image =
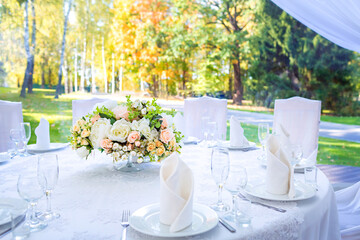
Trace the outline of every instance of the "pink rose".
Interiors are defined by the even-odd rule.
[[[119,118],[125,118],[123,119],[129,120],[128,117],[129,117],[129,113],[126,106],[118,106],[116,107],[112,110],[115,115],[117,120],[121,119]]]
[[[100,115],[96,114],[98,115],[94,115],[91,119],[92,124],[93,124],[98,120],[100,119]]]
[[[160,136],[160,140],[164,143],[166,144],[174,138],[174,134],[170,128],[163,130],[161,130]]]
[[[100,146],[104,149],[111,149],[113,145],[113,142],[109,139],[102,139],[100,143]]]
[[[129,143],[133,143],[137,140],[140,140],[140,133],[136,131],[132,131],[132,133],[131,131],[127,139],[127,140]]]
[[[128,146],[127,147],[129,151],[133,150],[134,149],[134,145],[130,143],[126,145]]]
[[[161,129],[164,129],[168,127],[168,123],[166,119],[167,118],[161,118],[160,120],[162,121],[161,125]]]
[[[140,141],[135,141],[135,146],[138,147],[142,144],[141,143]]]

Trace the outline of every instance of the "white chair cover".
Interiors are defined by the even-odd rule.
[[[283,126],[290,135],[290,142],[293,144],[298,144],[302,146],[304,159],[305,157],[310,163],[316,164],[317,151],[318,147],[319,126],[320,122],[321,106],[321,101],[315,100],[311,100],[299,97],[294,97],[287,99],[281,99],[275,100],[274,117],[273,130],[277,133],[281,132],[281,126]]]
[[[178,111],[174,117],[174,123],[177,130],[181,132],[181,133],[185,135],[185,131],[186,129],[185,127],[184,114],[180,112],[179,113]]]
[[[185,136],[188,137],[196,137],[200,139],[203,138],[201,130],[201,121],[202,117],[206,116],[210,117],[210,121],[214,121],[217,122],[218,131],[220,139],[225,140],[226,136],[227,126],[227,99],[218,99],[205,96],[200,98],[194,99],[186,99],[184,105],[184,109],[185,129],[186,127]]]
[[[360,239],[360,182],[359,182],[349,187],[335,192],[337,204],[339,218],[339,222],[341,234],[342,239]]]
[[[73,124],[75,124],[77,120],[86,115],[92,111],[94,105],[98,103],[106,101],[106,99],[94,98],[89,99],[73,100],[72,101],[72,110],[73,120]]]
[[[13,102],[0,100],[0,152],[3,152],[8,150],[8,144],[10,140],[10,129],[15,128],[20,128],[20,123],[24,122],[23,121],[22,108],[22,103],[20,102]]]

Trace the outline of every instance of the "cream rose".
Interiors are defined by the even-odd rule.
[[[122,118],[127,119],[125,120],[129,120],[129,114],[128,110],[126,106],[118,106],[111,110],[115,115],[117,120],[121,119]]]
[[[127,141],[131,143],[135,143],[136,140],[140,140],[140,133],[136,131],[132,131],[131,133],[130,131],[129,137],[128,135]]]
[[[139,125],[139,129],[140,133],[144,135],[148,140],[149,140],[153,139],[151,137],[151,129],[149,125],[144,123],[143,121],[143,123]]]
[[[88,137],[90,135],[90,131],[85,129],[85,130],[82,131],[81,136],[83,138]]]
[[[83,145],[83,147],[76,149],[76,151],[77,155],[81,158],[85,158],[89,155],[90,151],[85,147]]]
[[[101,140],[106,138],[111,127],[111,124],[109,119],[101,118],[99,120],[95,122],[91,129],[91,132],[89,137],[94,148],[100,148],[100,142]]]
[[[160,136],[160,140],[164,143],[167,144],[174,136],[174,134],[170,128],[164,130],[161,130]]]
[[[123,118],[115,122],[108,133],[108,137],[110,140],[117,141],[122,143],[126,142],[128,136],[131,130],[131,124]]]

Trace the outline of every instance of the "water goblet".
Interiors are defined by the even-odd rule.
[[[246,187],[247,181],[247,173],[246,168],[244,168],[241,164],[237,163],[235,164],[231,164],[230,168],[229,175],[225,184],[225,188],[231,193],[232,197],[232,211],[224,216],[228,221],[236,222],[237,213],[235,203],[236,198],[240,191]]]
[[[208,138],[209,142],[208,143],[208,147],[214,147],[216,144],[217,134],[218,130],[217,127],[217,123],[214,121],[210,121],[207,123],[208,129]]]
[[[30,155],[27,151],[27,144],[30,139],[31,135],[31,127],[29,122],[23,122],[25,123],[21,123],[21,140],[23,143],[24,147],[21,151],[21,156],[30,156]]]
[[[211,119],[207,116],[205,116],[201,118],[201,127],[202,141],[204,145],[207,145],[208,136],[209,134],[208,123],[210,120]]]
[[[212,151],[211,160],[211,173],[218,187],[218,202],[210,206],[213,209],[220,212],[228,211],[229,210],[229,206],[222,201],[222,191],[225,183],[228,177],[229,171],[229,156],[228,149],[219,147],[214,147]]]
[[[28,215],[27,220],[25,224],[29,226],[31,232],[39,231],[45,228],[48,225],[36,217],[35,212],[38,200],[44,195],[45,188],[39,183],[47,180],[42,177],[39,178],[36,173],[30,173],[28,174],[23,174],[19,176],[17,186],[17,191],[21,198],[28,202]]]
[[[259,159],[264,161],[266,159],[265,154],[265,143],[269,135],[269,124],[267,123],[260,123],[258,126],[258,137],[260,144],[261,142],[262,148],[262,154],[259,158]]]
[[[46,181],[40,181],[40,183],[45,189],[45,194],[47,198],[47,208],[45,212],[38,215],[41,220],[47,221],[51,221],[52,220],[60,217],[60,214],[57,213],[52,211],[51,206],[51,195],[57,183],[59,174],[58,156],[55,154],[43,154],[38,157],[38,175],[40,179],[46,179]]]
[[[19,129],[10,129],[10,138],[15,144],[15,155],[19,154],[18,153],[18,146],[21,140],[21,130]]]

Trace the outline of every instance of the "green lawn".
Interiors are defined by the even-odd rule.
[[[328,122],[344,124],[351,125],[360,125],[360,116],[351,117],[343,116],[338,116],[322,115],[320,118],[321,121]],[[273,111],[269,110],[270,111],[261,111],[254,109],[250,109],[236,108],[229,106],[228,109],[242,111],[258,113],[269,114],[273,114]]]
[[[5,88],[0,88],[0,100],[19,101],[23,102],[23,116],[25,122],[30,122],[32,129],[32,134],[29,144],[35,143],[36,139],[34,132],[34,130],[37,126],[41,117],[45,117],[50,123],[50,130],[51,142],[68,142],[67,138],[69,135],[69,129],[72,123],[72,105],[71,101],[80,94],[72,95],[63,95],[58,99],[54,99],[54,90],[34,89],[34,94],[28,94],[25,99],[19,97],[19,89]],[[325,164],[360,166],[360,143],[351,142],[319,137],[319,144],[318,163]],[[243,124],[245,135],[248,139],[250,141],[258,143],[257,132],[257,125]]]

